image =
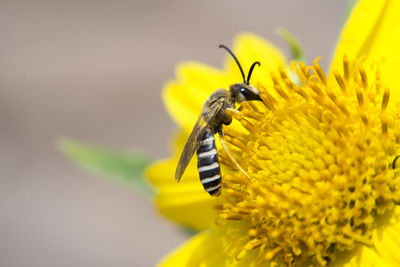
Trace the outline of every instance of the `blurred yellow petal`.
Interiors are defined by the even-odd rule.
[[[156,162],[149,167],[146,174],[149,181],[157,189],[157,194],[155,199],[156,205],[160,213],[169,219],[192,229],[201,230],[212,226],[216,217],[215,211],[213,207],[215,204],[215,198],[210,198],[208,193],[205,192],[200,182],[199,176],[196,165],[196,160],[193,158],[179,183],[176,182],[174,178],[176,166],[179,158],[177,157]],[[172,146],[173,154],[179,157],[179,154],[188,137],[187,133],[181,133],[173,139]]]
[[[212,92],[219,88],[227,88],[229,85],[229,81],[223,72],[215,68],[200,63],[192,62],[186,62],[177,66],[176,71],[177,79],[173,81],[168,82],[164,88],[162,96],[167,110],[176,123],[183,129],[192,129],[200,114],[203,103]]]
[[[216,215],[213,207],[215,200],[208,195],[204,190],[199,180],[198,173],[196,169],[195,160],[189,165],[184,177],[178,185],[174,178],[174,174],[177,160],[164,160],[153,164],[147,171],[147,176],[149,180],[158,190],[156,198],[156,204],[161,214],[170,219],[187,227],[198,230],[204,229],[213,225]]]
[[[392,219],[392,224],[391,224],[378,230],[376,235],[374,237],[373,243],[375,248],[376,254],[375,252],[376,257],[375,258],[376,262],[375,266],[384,266],[381,264],[379,265],[379,260],[383,260],[386,262],[390,263],[391,266],[400,266],[400,222],[398,216],[399,211],[400,213],[400,209],[397,205],[395,211],[398,215],[394,215]]]
[[[204,231],[196,235],[184,243],[159,263],[158,267],[205,267],[226,266],[225,262],[229,258],[224,253],[220,253],[223,251],[223,237],[221,231],[211,230],[209,231]]]
[[[391,266],[399,266],[397,265],[393,265],[391,264],[383,258],[372,248],[365,246],[359,246],[359,247],[349,255],[352,257],[344,257],[334,266],[353,267],[370,267]],[[346,260],[345,262],[343,261]]]
[[[368,0],[364,0],[359,2],[350,17],[340,37],[332,64],[331,69],[341,69],[343,56],[346,55],[351,59],[365,60],[365,63],[374,61],[378,62],[382,60],[381,71],[384,74],[383,79],[385,83],[391,89],[391,94],[395,99],[399,99],[400,93],[398,89],[400,85],[400,79],[398,79],[398,63],[400,59],[399,51],[400,37],[400,21],[399,17],[400,11],[400,1],[394,0],[382,0],[378,1]]]
[[[286,60],[281,50],[265,39],[253,33],[242,33],[237,35],[233,43],[233,50],[240,62],[247,78],[248,70],[254,61],[260,61],[261,66],[253,72],[251,79],[251,84],[257,85],[258,82],[269,80],[270,74],[272,71],[276,71],[280,67],[286,67]],[[240,82],[240,72],[234,60],[230,56],[225,59],[225,67],[231,75],[235,75],[236,79],[233,79],[232,82]]]
[[[225,246],[225,239],[224,232],[217,228],[215,228],[201,232],[187,241],[164,258],[158,265],[158,267],[216,267],[214,266],[222,267],[226,266],[233,267],[251,267],[260,266],[260,264],[253,260],[255,255],[251,252],[243,258],[237,260],[227,251],[224,252]],[[267,264],[262,266],[268,266]]]
[[[374,236],[372,241],[373,245],[371,246],[365,246],[360,244],[352,251],[342,253],[341,257],[339,257],[336,266],[351,267],[366,266],[364,267],[395,266],[400,266],[400,256],[399,252],[400,248],[400,224],[398,220],[394,220],[394,224],[385,226],[375,231]],[[399,206],[395,210],[399,213]]]

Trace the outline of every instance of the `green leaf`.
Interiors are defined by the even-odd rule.
[[[306,59],[301,45],[297,38],[291,33],[287,30],[282,28],[278,28],[276,31],[276,34],[285,40],[291,52],[291,56],[294,61],[299,62],[305,62]]]
[[[92,173],[106,178],[110,178],[115,181],[123,181],[133,185],[135,190],[142,194],[149,195],[152,191],[150,187],[143,178],[144,169],[148,166],[151,161],[150,158],[138,152],[120,152],[94,145],[87,144],[67,138],[62,138],[58,143],[59,150],[79,166]]]

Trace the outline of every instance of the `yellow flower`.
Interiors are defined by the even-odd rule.
[[[174,143],[174,157],[154,164],[148,171],[149,179],[159,191],[156,200],[160,213],[184,226],[203,231],[193,237],[161,262],[159,266],[302,266],[332,264],[336,266],[400,266],[400,178],[399,174],[400,134],[399,76],[397,67],[399,59],[397,45],[400,39],[400,1],[361,1],[352,13],[339,41],[330,71],[326,76],[315,59],[312,66],[306,66],[302,63],[291,65],[290,71],[286,71],[284,57],[274,46],[259,37],[248,33],[239,35],[234,42],[234,50],[245,70],[257,59],[263,64],[254,71],[251,83],[257,87],[265,104],[246,102],[241,106],[241,115],[236,115],[233,124],[223,128],[228,146],[250,177],[241,174],[223,151],[219,149],[223,177],[222,192],[218,198],[211,197],[203,190],[193,159],[178,185],[173,178],[179,154],[200,112],[203,101],[215,90],[240,81],[236,64],[228,57],[223,71],[197,63],[182,63],[177,70],[177,79],[166,84],[163,96],[169,112],[183,130]]]

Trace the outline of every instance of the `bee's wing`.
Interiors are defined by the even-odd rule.
[[[186,143],[183,151],[180,157],[175,174],[175,178],[179,183],[179,181],[191,159],[193,156],[199,145],[197,138],[202,134],[209,123],[218,113],[221,109],[223,105],[223,100],[214,103],[204,112],[202,114],[197,121]]]

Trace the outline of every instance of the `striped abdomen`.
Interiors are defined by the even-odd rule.
[[[201,182],[204,188],[210,195],[215,196],[220,195],[221,183],[221,177],[220,168],[218,160],[218,155],[216,147],[215,142],[214,134],[211,129],[206,129],[204,135],[200,139],[199,146],[197,150],[198,166],[198,170]]]

